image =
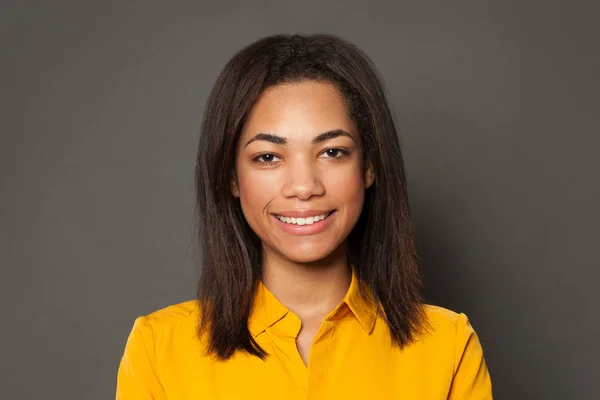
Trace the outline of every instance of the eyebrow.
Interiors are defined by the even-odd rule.
[[[354,137],[348,132],[341,129],[335,129],[320,134],[313,138],[311,142],[313,145],[342,136],[348,137],[355,141]],[[287,145],[288,143],[287,139],[283,137],[277,135],[264,133],[259,133],[247,141],[244,147],[255,141],[265,141],[276,144],[281,145]]]

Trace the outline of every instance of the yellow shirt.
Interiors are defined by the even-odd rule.
[[[341,303],[325,319],[312,344],[307,367],[297,351],[295,340],[301,325],[300,319],[279,302],[264,285],[259,284],[254,307],[249,323],[249,330],[259,345],[270,354],[265,361],[239,352],[225,362],[204,355],[204,345],[196,334],[199,312],[197,302],[190,301],[168,307],[137,319],[130,334],[118,372],[116,400],[156,399],[168,400],[259,399],[264,400],[371,399],[436,400],[446,399],[475,400],[492,399],[491,382],[478,337],[465,316],[439,307],[426,305],[426,315],[431,328],[425,336],[401,350],[391,346],[390,335],[386,323],[359,297],[357,281],[354,275],[349,290]]]

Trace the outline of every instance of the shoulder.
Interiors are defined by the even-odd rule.
[[[413,341],[402,348],[399,352],[407,362],[436,373],[443,374],[447,371],[455,371],[468,343],[477,347],[476,336],[465,314],[434,305],[424,304],[424,317],[422,321],[421,328],[415,336]],[[474,351],[480,353],[480,349],[474,348]]]
[[[478,336],[465,313],[458,313],[438,306],[426,305],[425,310],[427,320],[428,330],[421,340],[425,347],[433,349],[432,358],[437,363],[442,356],[446,361],[445,365],[452,365],[452,382],[449,398],[492,398],[491,381],[486,364],[482,346]]]
[[[444,322],[448,323],[455,324],[460,314],[452,310],[438,306],[429,304],[425,304],[424,307],[428,319],[438,321],[443,323]]]
[[[426,304],[425,309],[426,319],[423,334],[420,341],[428,347],[439,349],[445,349],[450,353],[454,353],[454,361],[456,362],[463,357],[463,353],[467,351],[478,356],[482,356],[482,350],[479,339],[466,314],[456,312],[442,307]]]
[[[435,305],[424,304],[425,318],[422,326],[423,328],[417,340],[418,343],[424,344],[428,347],[437,347],[452,348],[463,347],[465,342],[476,334],[466,314],[455,311]]]
[[[199,312],[199,308],[197,300],[190,300],[183,302],[170,305],[152,312],[142,317],[149,324],[156,326],[167,326],[198,316]]]
[[[454,333],[458,330],[470,325],[469,320],[466,314],[453,311],[449,309],[438,306],[427,304],[425,304],[424,307],[426,319],[426,324],[431,329],[437,332],[443,332]]]
[[[196,299],[183,302],[171,305],[142,316],[135,319],[132,334],[137,333],[148,341],[153,341],[155,345],[159,345],[176,338],[180,338],[184,337],[189,338],[195,337],[199,315],[199,307]]]
[[[172,376],[174,366],[183,365],[186,356],[198,354],[201,349],[197,336],[198,305],[196,301],[187,301],[166,307],[136,318],[128,338],[119,368],[117,384],[117,398],[158,398],[165,399],[163,378]]]

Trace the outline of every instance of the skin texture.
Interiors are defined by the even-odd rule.
[[[345,255],[345,241],[360,216],[363,206],[365,189],[373,183],[372,168],[363,166],[363,152],[359,133],[349,114],[345,100],[335,86],[325,82],[305,81],[300,83],[283,84],[267,89],[254,106],[240,136],[236,154],[236,177],[232,185],[232,194],[239,198],[245,218],[263,243],[263,282],[283,304],[300,317],[303,326],[297,339],[298,349],[306,364],[312,340],[319,328],[323,319],[341,300],[349,287],[351,274]],[[289,212],[310,212],[316,210],[336,211],[324,221],[326,228],[314,234],[291,232],[274,216]],[[339,136],[315,142],[315,138],[329,131],[337,131]],[[279,137],[270,139],[258,134],[266,134]]]

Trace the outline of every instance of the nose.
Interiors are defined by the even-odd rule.
[[[301,200],[307,200],[314,196],[320,196],[324,194],[325,188],[321,180],[319,171],[317,166],[302,162],[297,162],[290,166],[286,172],[286,182],[283,188],[283,196],[288,197],[296,197]]]

